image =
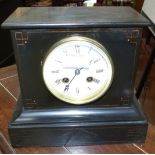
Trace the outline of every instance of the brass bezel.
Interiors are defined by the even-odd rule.
[[[114,75],[114,66],[111,58],[106,49],[98,42],[92,39],[86,37],[80,36],[72,36],[70,37],[69,37],[62,39],[54,44],[49,50],[46,55],[43,62],[42,73],[43,79],[45,84],[47,88],[54,96],[62,101],[66,102],[67,103],[79,105],[82,104],[87,104],[91,102],[96,100],[105,94],[110,87],[111,86]],[[69,42],[71,41],[83,41],[88,42],[99,48],[107,56],[106,61],[108,60],[110,62],[111,70],[111,78],[109,80],[108,84],[104,85],[104,88],[102,88],[103,90],[100,89],[100,90],[96,92],[91,95],[91,98],[89,97],[82,100],[69,99],[64,96],[66,96],[64,93],[64,95],[60,93],[54,89],[48,86],[48,84],[46,82],[44,75],[44,65],[49,54],[56,48],[64,43]]]

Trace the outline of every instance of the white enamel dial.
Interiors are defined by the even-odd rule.
[[[52,46],[47,55],[44,61],[43,66],[43,78],[46,86],[51,93],[59,99],[68,103],[77,104],[84,104],[89,103],[97,99],[101,96],[105,94],[112,82],[113,76],[113,68],[112,61],[105,48],[100,44],[96,41],[85,37],[75,36],[77,37],[71,37],[61,40]]]

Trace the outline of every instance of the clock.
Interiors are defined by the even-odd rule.
[[[113,76],[113,64],[111,58],[106,50],[101,44],[96,41],[92,39],[80,36],[69,37],[61,40],[57,42],[50,48],[46,57],[43,64],[43,78],[46,85],[49,91],[55,96],[59,99],[67,103],[78,104],[87,104],[97,99],[101,96],[105,94],[112,82]]]
[[[137,50],[139,46],[143,27],[149,25],[149,21],[130,7],[94,7],[90,8],[84,7],[34,7],[36,8],[27,7],[25,8],[18,8],[1,26],[10,30],[15,54],[21,93],[19,97],[13,117],[8,129],[12,145],[17,147],[26,146],[60,146],[83,145],[91,145],[115,143],[129,143],[144,142],[147,131],[147,121],[141,109],[139,102],[136,98],[134,93],[135,91],[134,87],[138,54]]]

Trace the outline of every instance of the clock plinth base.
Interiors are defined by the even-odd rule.
[[[9,126],[9,132],[12,143],[12,145],[16,147],[29,146],[61,146],[84,145],[95,145],[99,144],[122,143],[143,143],[145,140],[147,129],[147,122],[143,114],[140,109],[139,104],[134,96],[132,102],[131,107],[111,107],[113,108],[99,107],[78,109],[78,107],[73,108],[49,109],[32,109],[24,109],[22,106],[22,102],[19,98],[17,105],[18,109],[14,113],[13,119]]]

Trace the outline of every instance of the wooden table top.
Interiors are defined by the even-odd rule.
[[[107,153],[124,154],[128,154],[135,153],[133,154],[151,153],[155,153],[155,126],[151,124],[149,124],[148,132],[146,140],[147,141],[143,144],[119,144],[101,145],[83,146],[63,147],[28,147],[16,148],[12,148],[11,152],[22,153],[45,153],[58,154],[56,153],[63,154],[67,154],[65,153],[72,154],[70,153],[77,154],[90,154],[94,153],[96,154]],[[10,145],[10,142],[7,127],[13,113],[13,110],[15,106],[18,96],[20,92],[16,67],[17,66],[13,65],[8,67],[2,68],[0,70],[0,130],[3,134],[7,141],[7,145]],[[2,140],[2,136],[0,134],[0,152],[7,153],[7,149],[3,150],[4,145]]]

